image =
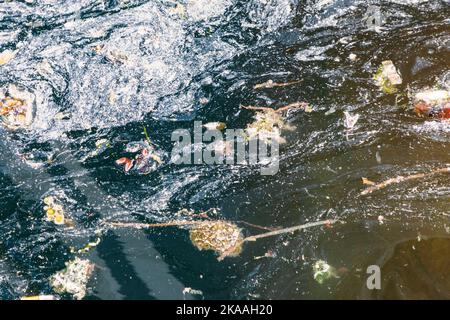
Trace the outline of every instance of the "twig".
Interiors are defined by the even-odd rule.
[[[165,227],[176,226],[183,226],[194,225],[203,223],[203,221],[193,221],[181,220],[179,221],[172,221],[165,223],[157,223],[151,224],[141,223],[137,223],[115,222],[104,222],[104,224],[111,227],[130,228],[138,229],[149,228]]]
[[[310,106],[309,105],[309,104],[305,102],[296,102],[291,104],[290,104],[284,107],[279,108],[274,111],[278,113],[279,113],[292,109],[305,109]]]
[[[279,113],[292,109],[305,109],[309,107],[309,104],[305,102],[295,102],[283,107],[277,108],[279,109],[274,109],[267,107],[246,106],[241,106],[241,108],[249,110],[263,111],[266,112],[274,112]]]
[[[396,184],[412,180],[419,179],[431,176],[437,174],[446,173],[450,173],[450,168],[440,168],[427,173],[423,173],[415,174],[407,176],[400,176],[393,178],[387,180],[380,183],[367,188],[361,192],[361,195],[366,195],[384,188],[388,187],[389,185]]]
[[[253,224],[245,221],[239,220],[241,221],[237,221],[237,223],[241,223],[252,227],[255,228],[268,231],[272,231],[279,230],[279,228],[266,227],[254,224]]]
[[[269,80],[265,82],[260,84],[256,84],[253,88],[254,89],[270,88],[279,87],[283,87],[299,83],[303,81],[304,80],[300,80],[283,83],[277,83],[272,81],[274,80]]]
[[[328,225],[332,224],[336,222],[336,220],[324,220],[326,221],[321,221],[309,223],[297,226],[282,229],[269,232],[262,234],[257,235],[248,237],[243,240],[245,242],[252,241],[252,242],[257,240],[263,238],[274,236],[287,233],[291,233],[297,231],[313,227],[324,225]]]

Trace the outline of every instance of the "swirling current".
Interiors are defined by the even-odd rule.
[[[369,299],[450,298],[450,198],[449,175],[437,175],[395,184],[364,196],[362,177],[375,181],[431,171],[449,164],[450,122],[419,117],[412,112],[410,94],[428,88],[450,89],[450,2],[446,0],[167,0],[13,0],[0,2],[0,52],[14,52],[12,60],[0,65],[0,90],[14,85],[34,96],[33,122],[15,131],[0,125],[0,300],[55,293],[48,279],[78,254],[73,250],[95,240],[102,229],[100,243],[81,256],[97,266],[89,285],[86,299]],[[170,134],[177,129],[193,130],[194,121],[226,123],[228,128],[246,128],[255,114],[241,106],[281,107],[304,100],[312,107],[311,113],[292,109],[285,120],[296,129],[284,133],[286,142],[280,148],[279,173],[264,177],[255,166],[233,165],[176,165],[169,160],[173,145]],[[255,225],[271,228],[287,227],[330,218],[340,223],[245,243],[240,255],[219,261],[212,251],[200,251],[192,245],[187,228],[121,229],[103,230],[103,221],[162,223],[182,218],[180,212],[202,213],[214,209],[213,218],[239,222],[245,236],[262,232]],[[144,129],[164,162],[148,174],[127,173],[115,161],[125,155],[127,143],[146,140]],[[374,75],[384,60],[392,60],[403,77],[398,94],[384,94],[373,80]],[[56,197],[75,224],[69,229],[45,220],[44,198]],[[313,266],[320,260],[337,269],[340,275],[321,283],[314,279]],[[379,7],[385,19],[380,30],[369,30],[363,18],[371,4]],[[380,265],[382,274],[382,290],[367,290],[367,266]],[[344,127],[345,112],[361,116],[351,132]],[[254,89],[269,80],[290,85]],[[99,153],[97,141],[106,141],[107,147]]]

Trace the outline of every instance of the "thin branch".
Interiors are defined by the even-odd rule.
[[[261,111],[268,112],[274,112],[275,110],[271,108],[265,107],[248,106],[241,106],[241,108],[249,110]]]
[[[138,223],[116,222],[104,222],[104,225],[112,227],[127,228],[141,229],[146,228],[169,227],[172,226],[183,226],[194,225],[203,223],[203,221],[192,221],[182,220],[180,221],[172,221],[165,223],[156,223],[150,224],[142,223]]]
[[[240,220],[235,222],[240,223],[241,223],[251,227],[259,229],[268,231],[272,231],[279,230],[279,228],[266,227],[250,223],[245,221]]]
[[[427,173],[423,173],[415,174],[407,176],[400,176],[393,178],[387,180],[380,183],[367,188],[361,192],[361,195],[366,195],[379,190],[387,187],[393,184],[397,184],[408,181],[425,178],[431,176],[438,174],[446,173],[450,173],[450,168],[440,168]]]
[[[290,227],[269,232],[262,234],[257,235],[248,237],[243,240],[245,242],[250,241],[252,242],[257,240],[263,238],[279,235],[289,233],[293,233],[293,232],[313,227],[325,225],[330,225],[336,222],[336,220],[327,220],[323,221],[313,222],[305,224],[292,227]]]
[[[253,88],[254,89],[272,88],[279,87],[283,87],[288,86],[302,82],[304,80],[300,80],[283,83],[277,83],[272,81],[274,80],[269,80],[265,82],[260,84],[256,84]]]
[[[246,106],[241,106],[241,108],[249,110],[261,111],[268,112],[272,112],[281,113],[288,110],[295,109],[305,109],[309,107],[309,104],[305,102],[295,102],[283,107],[277,108],[279,109],[274,109],[267,107]]]
[[[305,109],[310,106],[309,105],[309,104],[305,102],[296,102],[291,104],[290,104],[286,106],[276,109],[275,112],[280,113],[288,110],[295,109]]]

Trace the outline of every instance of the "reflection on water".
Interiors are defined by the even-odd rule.
[[[98,266],[87,297],[92,299],[333,298],[449,298],[450,292],[448,277],[449,175],[437,175],[392,185],[362,197],[362,176],[376,182],[444,167],[449,161],[449,122],[418,118],[412,111],[410,94],[429,87],[450,90],[450,4],[447,0],[379,2],[385,20],[381,30],[369,30],[363,20],[368,4],[360,0],[186,1],[157,1],[37,0],[0,3],[0,52],[10,50],[15,56],[0,67],[0,88],[15,84],[34,96],[35,117],[29,128],[16,130],[0,129],[0,299],[14,299],[26,295],[52,292],[47,279],[74,256],[70,247],[80,248],[94,239],[103,219],[140,222],[164,222],[178,217],[176,213],[185,208],[199,212],[219,207],[218,218],[248,222],[269,227],[291,226],[317,220],[338,219],[345,223],[246,243],[240,256],[218,261],[212,252],[198,250],[190,243],[188,230],[180,228],[105,231],[99,245],[84,255]],[[153,145],[163,156],[171,153],[171,131],[181,128],[192,130],[194,120],[227,122],[227,128],[246,128],[255,113],[240,108],[241,104],[278,108],[300,101],[308,101],[314,109],[312,113],[288,112],[288,122],[298,129],[286,133],[287,143],[280,149],[280,172],[274,176],[261,176],[257,168],[238,166],[176,166],[166,162],[148,175],[125,174],[114,162],[123,155],[129,142],[146,140],[142,127],[146,127]],[[397,94],[382,94],[372,78],[384,60],[392,60],[404,78]],[[68,228],[45,221],[43,199],[50,195],[57,196],[76,228]],[[313,265],[322,259],[337,269],[337,276],[320,285],[313,279]],[[367,267],[374,264],[381,266],[382,290],[374,292],[366,290]],[[346,129],[344,112],[360,116],[351,130]],[[269,81],[291,85],[254,90],[254,86]],[[261,231],[250,226],[244,226],[245,237]],[[191,294],[183,289],[201,290],[203,295]],[[107,141],[107,147],[98,150],[99,140]]]

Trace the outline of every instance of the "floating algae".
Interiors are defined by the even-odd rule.
[[[5,127],[14,130],[21,128],[25,128],[31,125],[32,121],[33,121],[34,97],[31,93],[18,89],[15,85],[9,85],[7,92],[0,92],[0,118]]]
[[[50,283],[51,285],[57,293],[67,293],[72,294],[75,299],[80,300],[86,296],[87,284],[94,270],[94,265],[88,260],[82,260],[77,257],[73,260],[66,263],[66,268],[63,270],[58,272],[50,278]]]
[[[232,223],[223,221],[205,221],[194,226],[190,231],[190,238],[193,244],[200,250],[213,250],[219,254],[218,260],[220,261],[227,257],[238,256],[242,250],[242,245],[244,239],[240,228],[236,225]]]
[[[402,84],[402,78],[395,66],[391,60],[387,60],[382,62],[382,64],[378,70],[374,77],[378,85],[384,93],[391,94],[397,92],[396,86]]]

